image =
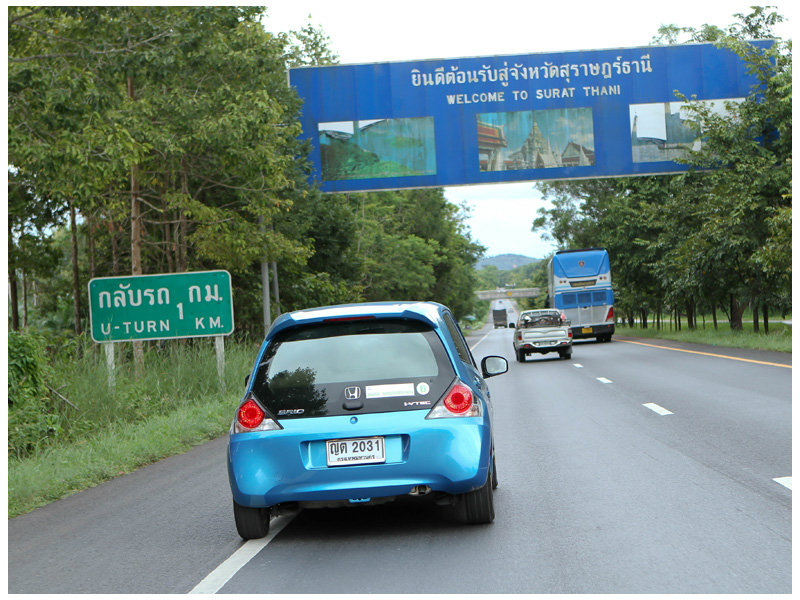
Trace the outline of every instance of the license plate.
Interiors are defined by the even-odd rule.
[[[327,466],[334,466],[385,463],[385,443],[383,437],[371,437],[369,438],[360,438],[333,440],[326,440],[327,456]]]
[[[582,329],[582,333],[592,333],[592,328],[590,327],[583,327]]]

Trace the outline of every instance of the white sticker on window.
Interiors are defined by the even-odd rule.
[[[417,384],[416,389],[418,394],[422,395],[426,395],[428,394],[430,390],[430,386],[426,383],[425,382],[421,382]]]
[[[414,396],[414,384],[412,383],[402,384],[393,384],[369,386],[365,387],[366,398],[382,398],[391,397]]]

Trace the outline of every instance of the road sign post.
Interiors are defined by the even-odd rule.
[[[230,274],[225,270],[199,272],[96,278],[89,282],[89,294],[91,334],[94,341],[106,345],[106,356],[109,369],[109,382],[113,387],[113,342],[172,339],[215,336],[218,371],[222,383],[224,370],[224,337],[233,331],[233,306]]]
[[[107,372],[108,374],[108,382],[109,388],[113,389],[115,386],[115,350],[113,342],[104,342],[102,345],[105,351]]]

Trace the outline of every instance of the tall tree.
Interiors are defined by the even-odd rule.
[[[684,161],[694,168],[685,175],[642,178],[624,178],[607,182],[568,182],[543,184],[539,187],[553,202],[552,208],[540,210],[533,228],[547,231],[562,247],[607,246],[615,263],[615,289],[620,305],[629,311],[660,310],[661,302],[678,306],[688,314],[691,325],[698,303],[714,310],[723,303],[733,329],[740,329],[745,306],[769,303],[784,308],[790,301],[791,264],[787,247],[790,236],[791,210],[791,44],[778,41],[765,53],[749,43],[748,39],[771,37],[773,25],[783,19],[767,7],[755,7],[749,15],[734,15],[740,20],[725,30],[707,25],[697,29],[662,26],[657,43],[712,41],[742,57],[759,83],[743,103],[729,103],[727,115],[716,112],[702,102],[687,101],[703,140],[702,151],[690,154]]]

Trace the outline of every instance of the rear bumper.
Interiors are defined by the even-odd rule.
[[[602,335],[608,335],[613,334],[615,330],[615,326],[612,322],[608,324],[586,326],[580,326],[572,327],[573,339],[577,339],[595,337]]]
[[[342,416],[284,420],[280,431],[231,434],[228,447],[228,474],[234,501],[243,506],[266,507],[289,502],[363,501],[368,498],[381,498],[407,495],[415,486],[426,485],[433,491],[457,494],[477,489],[486,481],[491,447],[491,435],[488,417],[440,419],[426,420],[427,410],[357,415],[357,423],[351,423],[351,416]],[[386,462],[379,464],[327,467],[325,440],[377,436],[385,436]]]
[[[561,340],[544,340],[537,343],[521,342],[515,342],[515,350],[527,353],[546,353],[561,350],[565,350],[571,347],[572,343],[571,339]]]

